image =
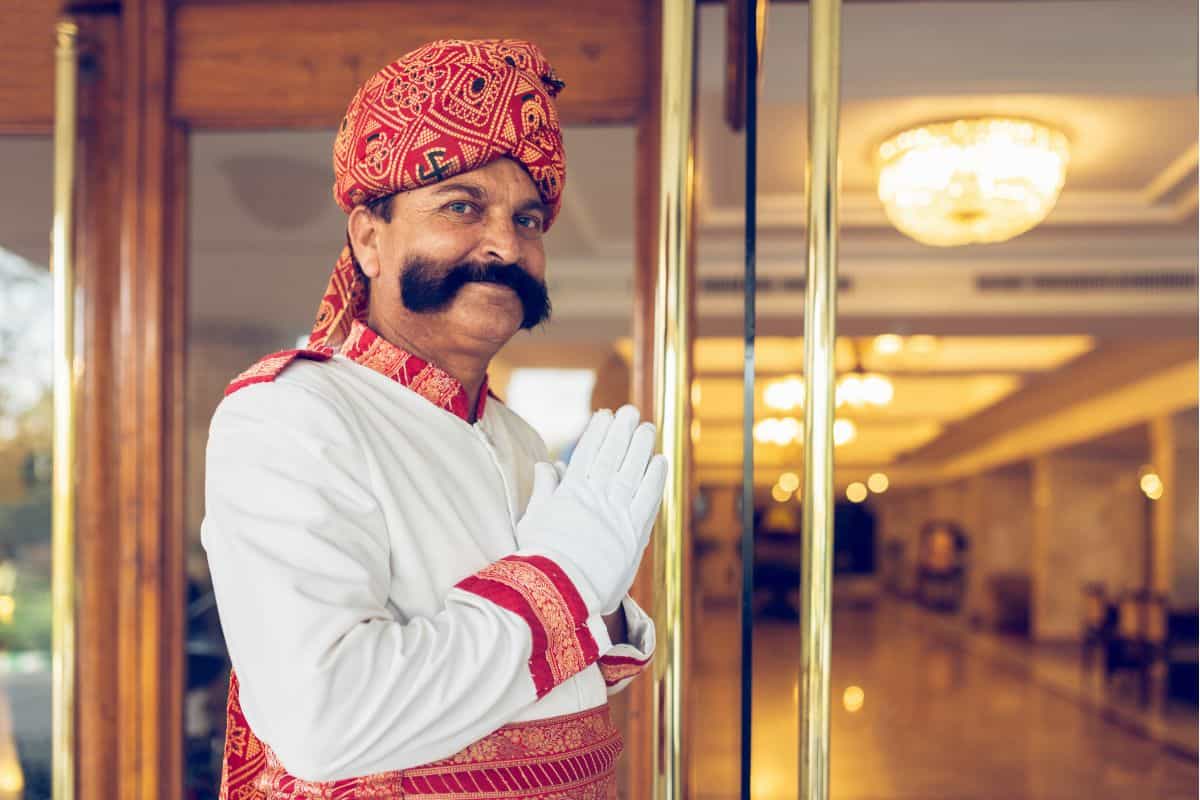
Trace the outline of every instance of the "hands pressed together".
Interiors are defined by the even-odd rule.
[[[535,464],[533,490],[527,509],[516,530],[519,552],[545,555],[586,581],[597,605],[590,611],[608,614],[616,610],[633,582],[662,500],[668,468],[665,456],[653,454],[656,432],[653,423],[641,423],[638,411],[628,404],[614,414],[605,409],[594,413],[565,470],[548,463]]]

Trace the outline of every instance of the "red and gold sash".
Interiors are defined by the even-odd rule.
[[[315,782],[302,780],[287,773],[270,747],[253,735],[240,708],[236,675],[231,675],[220,800],[399,800],[418,797],[427,800],[616,800],[615,764],[623,746],[621,736],[610,720],[608,705],[568,715],[506,725],[450,757],[418,767],[334,781]]]

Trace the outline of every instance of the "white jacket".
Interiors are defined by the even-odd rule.
[[[302,779],[323,781],[409,768],[451,755],[507,723],[573,713],[602,705],[648,662],[654,647],[654,624],[629,597],[623,603],[631,643],[613,646],[599,615],[577,620],[537,618],[558,612],[517,610],[457,584],[516,551],[514,529],[528,502],[534,462],[547,460],[545,445],[530,426],[496,399],[488,400],[474,425],[409,387],[437,367],[389,376],[369,360],[338,355],[326,361],[297,360],[264,380],[256,376],[223,400],[212,421],[207,453],[206,514],[202,531],[228,651],[240,682],[242,710],[255,735],[271,746],[288,772]],[[556,646],[592,652],[581,672],[545,679]],[[566,598],[574,585],[560,576],[554,583]]]

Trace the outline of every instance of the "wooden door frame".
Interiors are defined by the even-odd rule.
[[[79,22],[85,63],[90,71],[81,82],[83,172],[76,249],[85,316],[80,425],[77,795],[89,800],[159,800],[183,795],[187,163],[189,130],[334,127],[354,89],[374,69],[399,52],[453,30],[457,36],[502,36],[540,41],[568,86],[558,107],[564,124],[636,124],[638,165],[657,163],[660,34],[657,0],[591,0],[547,21],[545,10],[515,2],[501,14],[470,12],[470,0],[449,0],[436,13],[414,1],[318,0],[287,4],[270,0],[81,0],[31,4],[0,0],[22,24],[0,32],[0,67],[14,78],[0,89],[0,133],[51,133],[53,118],[53,24],[61,15]],[[657,169],[636,167],[635,236],[634,400],[645,410],[652,406],[651,324],[657,241],[654,201]],[[628,743],[622,768],[630,798],[649,798],[651,785],[652,683],[646,676],[613,702]],[[378,24],[381,12],[395,14],[406,2],[421,11],[404,32],[408,42]],[[249,70],[264,101],[251,103],[229,88],[230,70]],[[633,591],[646,608],[653,607],[653,586],[644,570]],[[320,22],[320,31],[306,30],[295,19]],[[355,41],[353,58],[337,42]],[[334,76],[333,82],[311,80],[313,74]]]
[[[117,796],[124,800],[181,797],[183,790],[184,581],[183,452],[186,298],[185,247],[187,143],[185,126],[171,118],[169,100],[172,9],[166,0],[125,0],[121,7],[123,112],[122,183],[116,349],[117,435],[120,443],[117,478],[117,544],[119,563],[117,594]]]

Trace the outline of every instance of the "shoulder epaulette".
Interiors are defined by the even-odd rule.
[[[230,382],[224,392],[225,397],[246,386],[258,383],[272,382],[291,364],[298,359],[305,359],[317,361],[325,361],[332,357],[334,351],[329,348],[319,348],[315,349],[293,349],[276,352],[261,359]]]

